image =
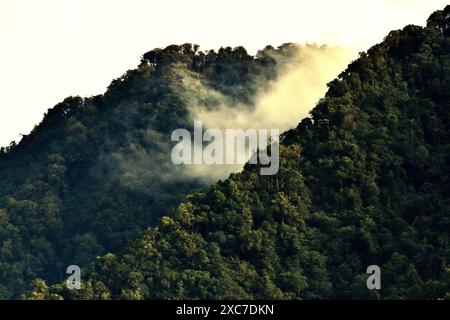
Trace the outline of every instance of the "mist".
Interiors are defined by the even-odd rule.
[[[297,126],[300,121],[305,118],[327,91],[327,83],[336,78],[357,55],[344,47],[319,46],[314,45],[296,45],[292,47],[293,51],[289,54],[280,54],[280,50],[267,51],[275,61],[274,74],[268,81],[265,75],[252,77],[252,83],[242,85],[238,84],[238,90],[231,90],[232,94],[226,94],[228,88],[214,88],[207,78],[181,64],[174,63],[165,72],[168,90],[174,93],[182,106],[188,111],[188,122],[181,125],[193,134],[193,121],[202,121],[203,135],[207,129],[219,129],[224,138],[226,129],[236,129],[277,130],[281,133]],[[104,153],[98,168],[107,167],[113,180],[118,180],[121,185],[129,189],[150,194],[160,194],[162,200],[166,191],[185,184],[207,186],[213,183],[227,178],[231,173],[240,172],[244,166],[241,162],[236,164],[175,164],[170,157],[174,149],[184,145],[171,140],[171,136],[157,132],[151,125],[137,137],[127,137],[129,141],[114,153]],[[131,104],[127,102],[119,110],[121,121],[128,121],[129,115],[141,113],[139,104]],[[247,140],[245,146],[237,144],[235,150],[236,158],[244,156],[248,161],[255,150],[248,150]],[[246,92],[245,87],[251,87],[255,89],[250,99],[238,96],[235,92]],[[220,144],[225,147],[227,143],[224,139]],[[210,142],[202,142],[202,149]],[[244,149],[246,154],[237,154]],[[128,110],[124,114],[121,110]]]
[[[184,97],[193,121],[202,121],[205,128],[215,128],[224,131],[228,129],[277,129],[282,132],[295,127],[302,119],[306,117],[315,105],[325,94],[327,90],[327,84],[340,74],[356,55],[352,52],[342,47],[320,46],[314,45],[296,45],[296,54],[287,62],[280,62],[277,78],[269,83],[261,83],[260,87],[251,104],[236,103],[229,97],[203,83],[195,74],[183,72],[182,90],[178,90]],[[186,174],[214,182],[227,177],[230,173],[242,170],[243,165],[197,165],[184,166]],[[275,60],[280,58],[274,55]]]

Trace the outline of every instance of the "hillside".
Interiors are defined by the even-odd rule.
[[[330,83],[328,92],[306,119],[302,120],[298,127],[285,133],[281,145],[281,168],[276,176],[260,176],[257,167],[247,165],[244,171],[214,185],[206,192],[196,192],[134,241],[120,254],[109,253],[99,259],[84,276],[82,290],[68,290],[62,285],[47,286],[41,279],[34,280],[33,298],[112,299],[234,299],[238,298],[301,299],[336,298],[429,299],[450,298],[449,232],[450,228],[450,185],[448,168],[450,164],[450,5],[445,10],[434,13],[425,28],[410,25],[399,31],[392,31],[382,43],[361,54],[337,79]],[[366,289],[366,267],[373,264],[380,265],[382,273],[382,290],[375,292]]]
[[[269,46],[253,57],[241,47],[202,52],[195,45],[185,44],[150,51],[143,55],[140,65],[112,82],[105,94],[88,98],[70,97],[49,110],[40,124],[20,141],[0,150],[0,298],[18,297],[28,291],[32,278],[41,277],[52,283],[62,281],[67,265],[76,264],[82,267],[93,261],[96,256],[119,250],[145,228],[154,225],[162,214],[180,202],[187,193],[205,189],[212,181],[199,176],[187,174],[182,167],[173,165],[170,159],[171,140],[170,135],[175,128],[192,128],[192,116],[189,106],[193,97],[209,108],[214,108],[219,102],[197,89],[212,88],[226,98],[230,106],[239,104],[250,107],[256,93],[270,85],[290,62],[299,46],[288,44],[275,48]],[[195,87],[185,82],[189,78],[195,79]]]

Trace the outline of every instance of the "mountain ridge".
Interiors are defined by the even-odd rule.
[[[106,254],[88,269],[81,290],[68,290],[63,283],[49,287],[40,279],[35,279],[32,299],[336,299],[448,299],[450,292],[449,240],[450,220],[450,183],[448,172],[450,161],[449,111],[450,99],[450,5],[443,10],[432,13],[425,28],[410,25],[401,30],[391,32],[383,42],[363,53],[335,80],[330,83],[328,93],[298,126],[284,134],[280,148],[281,164],[279,173],[272,177],[260,177],[256,166],[247,165],[244,171],[214,185],[206,192],[195,193],[129,245],[121,254]],[[382,274],[382,291],[372,291],[366,288],[366,267],[379,264]]]
[[[171,45],[164,49],[155,49],[143,55],[140,65],[112,82],[105,94],[87,98],[69,97],[48,111],[43,120],[29,135],[25,135],[20,142],[0,150],[0,298],[16,298],[29,291],[32,278],[41,277],[52,283],[60,281],[65,273],[66,266],[76,264],[83,268],[98,256],[111,252],[118,252],[142,230],[156,223],[165,210],[175,207],[188,193],[203,190],[211,181],[190,173],[184,168],[173,165],[170,159],[170,134],[176,127],[192,128],[190,104],[192,96],[206,108],[216,108],[222,101],[198,91],[197,87],[204,91],[210,89],[227,99],[228,108],[252,109],[256,93],[265,89],[280,76],[291,63],[299,49],[321,52],[327,48],[286,44],[276,48],[268,46],[255,56],[249,56],[243,47],[232,48],[226,47],[217,51],[199,51],[195,44]],[[191,89],[183,83],[187,74],[195,80]]]

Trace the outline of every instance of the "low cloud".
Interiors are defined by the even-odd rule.
[[[306,117],[315,105],[325,94],[327,90],[327,83],[336,78],[354,57],[353,53],[341,47],[335,47],[311,45],[297,45],[296,53],[289,62],[281,64],[278,77],[270,83],[262,85],[255,97],[252,104],[237,104],[229,97],[203,83],[194,73],[184,73],[182,83],[183,89],[179,91],[185,97],[192,119],[202,122],[205,128],[216,128],[221,130],[241,128],[245,130],[250,128],[261,129],[277,129],[282,132],[295,127],[302,119]],[[242,169],[242,165],[188,165],[185,170],[188,175],[194,176],[213,181],[227,177],[232,172],[237,172]],[[212,102],[213,107],[207,104]]]

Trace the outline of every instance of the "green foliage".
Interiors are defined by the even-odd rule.
[[[449,176],[450,142],[450,38],[448,32],[449,6],[443,11],[432,15],[426,28],[410,26],[401,31],[394,31],[380,44],[373,47],[354,62],[334,81],[330,83],[327,95],[296,128],[284,134],[281,149],[281,167],[277,176],[260,176],[255,166],[247,165],[243,172],[213,186],[208,192],[195,194],[135,240],[119,255],[107,254],[92,265],[88,274],[88,288],[76,293],[55,285],[49,292],[68,298],[90,298],[101,295],[116,299],[255,299],[380,298],[384,299],[449,298],[450,286],[449,268],[450,192]],[[372,264],[380,265],[382,272],[382,290],[376,293],[365,288],[366,268]],[[234,54],[225,48],[223,56],[214,62],[228,72],[233,72],[227,63]],[[143,58],[153,62],[173,57],[157,54]],[[30,202],[14,202],[31,212],[37,204]],[[200,63],[198,68],[209,71],[210,65]]]
[[[205,189],[204,181],[187,175],[170,161],[171,133],[176,128],[190,128],[193,124],[188,112],[191,99],[203,99],[198,89],[203,84],[222,92],[234,103],[250,101],[257,91],[268,85],[289,61],[294,45],[284,45],[278,49],[267,48],[256,57],[248,55],[242,47],[203,52],[198,51],[198,46],[185,44],[150,51],[144,55],[138,68],[127,72],[120,78],[113,81],[104,95],[88,98],[70,97],[49,110],[41,124],[20,141],[0,150],[0,298],[16,298],[28,291],[32,279],[39,277],[51,283],[60,282],[65,276],[66,266],[74,264],[84,267],[97,257],[106,253],[119,251],[142,230],[155,224],[163,213],[181,201],[187,193]],[[187,75],[198,81],[197,87],[190,88],[182,81]],[[124,293],[122,297],[137,298],[141,296]],[[206,106],[214,107],[214,101],[204,101]],[[188,279],[196,279],[200,275],[194,272]]]

